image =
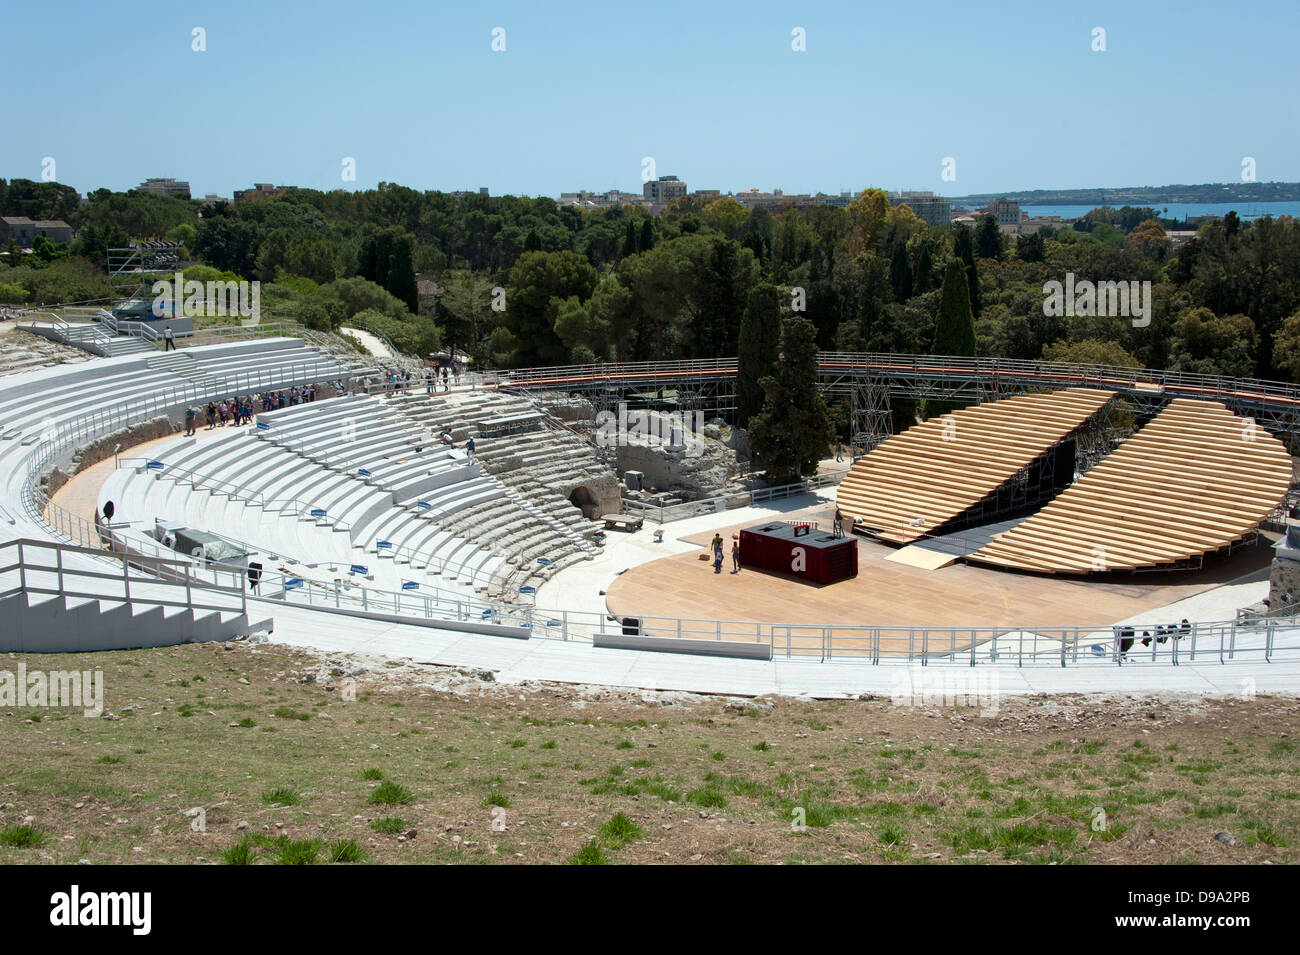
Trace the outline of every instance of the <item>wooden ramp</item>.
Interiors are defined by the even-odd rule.
[[[1023,395],[956,411],[950,415],[935,417],[887,440],[857,462],[838,486],[837,505],[846,517],[854,517],[884,540],[905,544],[929,533],[979,503],[1016,476],[1017,472],[1067,438],[1112,399],[1112,392],[1074,388],[1051,393]]]
[[[960,559],[958,554],[934,550],[915,545],[909,545],[894,551],[883,559],[889,561],[924,570],[935,570],[953,563]]]
[[[1176,399],[1147,425],[1036,514],[969,556],[969,560],[1040,572],[1080,572],[1137,569],[1178,563],[1227,547],[1255,529],[1286,496],[1292,473],[1290,456],[1279,440],[1216,402]]]

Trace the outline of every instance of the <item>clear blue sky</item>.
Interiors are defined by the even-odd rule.
[[[869,186],[933,190],[952,195],[1023,189],[1238,181],[1243,156],[1256,158],[1258,180],[1299,180],[1300,3],[1295,0],[1068,2],[1060,0],[836,2],[490,2],[454,10],[432,0],[277,2],[5,2],[0,21],[7,90],[0,100],[0,177],[40,179],[42,157],[56,158],[58,179],[82,190],[129,187],[152,175],[188,179],[196,194],[225,194],[258,181],[323,188],[370,188],[383,179],[427,190],[490,187],[493,194],[554,195],[579,188],[640,190],[642,157],[697,188],[840,192]],[[342,157],[356,159],[356,183],[340,181]],[[956,159],[956,182],[939,179],[943,157]],[[191,51],[193,27],[206,29],[207,52]],[[1093,27],[1105,28],[1107,52],[1091,51]],[[793,28],[806,29],[807,52],[791,51]],[[491,51],[493,27],[506,30],[506,52]]]

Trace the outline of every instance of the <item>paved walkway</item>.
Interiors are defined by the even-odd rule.
[[[93,522],[98,508],[99,493],[104,483],[116,469],[114,457],[110,457],[73,476],[51,499],[51,503]],[[121,457],[143,457],[149,455],[150,449],[172,443],[184,437],[183,430],[170,435],[124,449]],[[209,431],[201,420],[193,438],[197,441],[207,440],[234,432],[234,427],[215,428]]]
[[[396,357],[391,350],[380,338],[365,330],[345,325],[339,331],[355,338],[375,357],[392,359]]]
[[[264,603],[257,613],[249,602],[251,617],[275,616],[274,642],[332,652],[358,652],[439,664],[492,669],[500,682],[545,681],[705,693],[843,698],[867,694],[897,697],[910,691],[932,693],[941,686],[952,692],[985,692],[1005,696],[1068,692],[1141,694],[1240,695],[1251,693],[1300,694],[1300,651],[1273,662],[1201,662],[1178,665],[1133,663],[1120,667],[1098,664],[1066,668],[1048,665],[1021,668],[983,664],[975,668],[951,664],[920,667],[899,663],[869,664],[800,660],[748,661],[654,652],[599,649],[586,644],[543,639],[522,640],[452,632],[356,618],[344,618],[305,609]]]

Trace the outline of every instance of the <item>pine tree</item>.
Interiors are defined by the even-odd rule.
[[[647,217],[643,222],[640,234],[639,251],[648,251],[654,247],[655,243],[655,238],[653,221]]]
[[[781,324],[780,355],[776,373],[763,378],[761,382],[765,397],[763,410],[750,421],[749,440],[757,461],[765,470],[769,481],[775,484],[789,484],[815,473],[833,438],[833,431],[828,409],[818,390],[818,354],[815,328],[810,321],[798,314],[784,316]]]
[[[622,248],[622,256],[625,258],[636,254],[638,250],[636,227],[633,221],[629,220],[626,224],[625,235]]]

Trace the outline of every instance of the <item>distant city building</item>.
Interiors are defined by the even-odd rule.
[[[604,192],[594,192],[583,190],[576,192],[562,193],[556,204],[560,206],[575,206],[587,210],[605,209],[622,206],[641,206],[649,209],[651,203],[643,195],[612,189]]]
[[[826,205],[841,208],[847,207],[853,200],[857,194],[850,192],[842,192],[837,195],[818,193],[812,200],[814,205]]]
[[[702,206],[714,201],[722,197],[721,191],[714,189],[709,189],[705,190],[697,190],[689,194]]]
[[[458,200],[462,200],[468,197],[476,195],[484,197],[489,197],[489,187],[479,187],[476,193],[469,190],[454,191],[450,194]],[[392,184],[380,183],[381,189],[387,186],[391,187]]]
[[[1075,220],[1054,216],[1031,217],[1025,216],[1021,221],[1017,235],[1022,235],[1026,236],[1035,234],[1042,229],[1048,227],[1058,229],[1071,227]]]
[[[952,218],[952,206],[950,201],[932,192],[921,191],[888,192],[888,199],[891,205],[906,204],[918,218],[932,226],[948,226]]]
[[[37,220],[34,224],[35,235],[44,236],[50,240],[66,244],[71,244],[73,236],[73,230],[67,223],[61,220]]]
[[[667,206],[672,200],[685,197],[687,193],[687,185],[675,176],[664,176],[655,180],[647,181],[643,187],[643,197],[650,202],[656,212]]]
[[[0,221],[0,243],[6,244],[12,242],[22,248],[32,248],[36,236],[43,236],[53,241],[70,244],[73,237],[72,227],[61,220],[40,220],[34,221],[26,217],[2,217]]]
[[[137,188],[141,191],[160,196],[171,196],[188,199],[191,194],[190,182],[186,181],[181,181],[170,178],[150,178],[141,183]]]
[[[20,247],[27,248],[31,247],[35,235],[34,222],[26,217],[0,217],[0,242],[7,244],[11,241]]]
[[[255,183],[252,189],[233,191],[233,201],[237,203],[263,201],[281,195],[286,192],[289,187],[279,187],[266,183]]]
[[[1002,198],[998,198],[985,211],[995,216],[1000,229],[1008,231],[1013,235],[1018,234],[1024,215],[1017,202]]]
[[[763,209],[770,212],[774,212],[785,206],[793,206],[799,208],[805,208],[813,204],[813,197],[807,194],[788,194],[779,189],[769,193],[763,191],[756,188],[736,192],[735,200],[750,210]]]

